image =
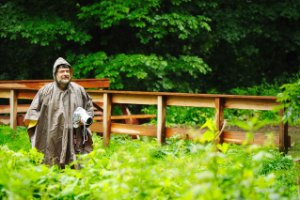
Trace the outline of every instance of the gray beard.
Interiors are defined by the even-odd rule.
[[[66,85],[69,84],[70,80],[60,80],[59,83],[60,84],[64,85],[62,84]]]
[[[70,80],[59,80],[61,81],[57,81],[57,82],[60,87],[65,89],[68,85],[70,82]]]

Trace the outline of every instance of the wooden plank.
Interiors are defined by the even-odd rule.
[[[98,90],[87,90],[88,93],[91,97],[93,101],[99,103],[103,103],[103,93],[99,93],[101,92]]]
[[[156,136],[156,126],[152,125],[148,125],[142,126],[144,125],[126,124],[112,123],[112,133],[117,134],[137,135],[140,136]]]
[[[53,80],[10,80],[8,81],[0,81],[0,88],[3,89],[39,89],[43,86],[49,83],[53,82]],[[72,82],[75,82],[81,85],[85,88],[108,88],[109,86],[109,79],[103,78],[99,78],[101,79],[73,79]]]
[[[120,106],[122,112],[124,116],[131,116],[132,114],[128,107],[126,105],[122,104]],[[126,122],[124,123],[129,124],[139,124],[139,122],[137,118],[127,118],[123,120]]]
[[[140,125],[130,124],[112,123],[111,126],[111,130],[112,134],[123,134],[132,135],[147,136],[156,137],[157,135],[157,127],[154,125]],[[200,128],[196,130],[191,128],[184,128],[176,127],[168,128],[170,127],[166,128],[166,137],[178,136],[182,138],[183,139],[189,139],[201,134]],[[90,128],[93,132],[102,133],[103,131],[103,124],[100,122],[94,122],[90,127]]]
[[[17,80],[13,81],[0,81],[0,88],[3,89],[38,89],[42,87],[43,86],[48,83],[53,82],[53,80],[51,81],[41,81],[43,80],[37,81],[32,81],[34,82],[28,81],[24,81]]]
[[[112,103],[117,104],[140,104],[149,105],[153,105],[157,104],[157,100],[155,95],[142,95],[124,94],[113,94],[112,99]]]
[[[154,92],[134,91],[127,91],[107,90],[103,90],[100,92],[105,93],[114,94],[133,95],[137,96],[141,95],[150,96],[176,96],[189,97],[216,98],[236,99],[240,99],[261,100],[268,100],[272,102],[276,102],[276,97],[274,96],[263,96],[243,95],[235,95],[215,94],[201,94],[185,93],[165,92]]]
[[[10,89],[1,89],[0,92],[0,98],[2,98],[9,99],[10,97]]]
[[[17,94],[16,90],[11,90],[10,95],[9,104],[10,102],[10,127],[15,130],[17,125]]]
[[[8,115],[6,116],[0,115],[0,124],[2,124],[9,125],[10,123],[10,116]],[[17,115],[17,126],[24,126],[23,119],[24,119],[24,115]]]
[[[165,100],[162,96],[158,96],[157,99],[157,140],[159,144],[161,144],[165,143],[166,133],[165,120],[166,122],[166,104]]]
[[[30,105],[28,104],[18,104],[17,107],[17,112],[19,113],[23,113],[27,112],[28,109]],[[9,114],[10,112],[10,106],[8,105],[0,105],[0,114]]]
[[[232,131],[224,130],[223,135],[224,133],[224,142],[231,143],[241,144],[245,141],[246,137],[246,133],[245,132],[237,131]],[[254,139],[249,143],[256,144],[264,144],[268,138],[266,134],[262,133],[255,133],[254,135]],[[278,145],[278,135],[276,134],[274,134],[274,139],[273,143]]]
[[[20,99],[22,99],[33,100],[33,99],[37,93],[38,91],[38,89],[34,89],[28,90],[27,90],[22,89],[18,90],[17,98]]]
[[[10,117],[8,116],[0,116],[0,124],[2,124],[9,125],[10,123]]]
[[[274,107],[279,105],[275,100],[269,99],[250,99],[232,98],[226,98],[225,101],[225,108],[242,109],[261,110],[270,110],[274,109]]]
[[[89,127],[92,132],[103,133],[103,122],[93,122]]]
[[[144,125],[126,124],[116,123],[112,123],[111,126],[111,133],[116,134],[138,135],[141,136],[156,136],[156,126],[152,125]],[[103,132],[103,123],[99,122],[94,122],[90,127],[90,129],[94,132],[100,133]]]
[[[166,136],[167,138],[171,137],[176,136],[181,139],[191,139],[199,137],[203,134],[205,130],[204,129],[189,127],[167,127],[166,130]]]
[[[110,141],[111,129],[111,112],[112,106],[111,99],[111,95],[106,93],[106,94],[103,95],[104,104],[103,105],[103,144],[105,147],[109,146]]]
[[[135,114],[131,115],[121,115],[111,116],[111,120],[118,120],[133,119],[147,119],[154,118],[157,116],[154,114]],[[96,116],[95,115],[94,120],[101,121],[103,120],[103,116]]]
[[[183,106],[200,107],[204,107],[213,108],[214,106],[214,98],[205,97],[187,96],[167,96],[166,101],[166,105],[175,106]]]
[[[94,112],[95,116],[97,113],[97,112],[101,112],[101,116],[102,115],[103,105],[103,103],[100,104],[99,102],[94,102],[93,100],[92,104],[93,102]]]
[[[105,78],[101,78],[99,79],[76,79],[72,80],[72,81],[77,83],[85,88],[109,88],[110,84],[110,83],[109,79]]]

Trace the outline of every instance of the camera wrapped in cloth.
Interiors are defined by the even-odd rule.
[[[81,124],[85,126],[87,126],[91,125],[93,121],[92,117],[88,114],[86,110],[81,107],[77,107],[73,114],[73,126],[74,128],[78,128]]]

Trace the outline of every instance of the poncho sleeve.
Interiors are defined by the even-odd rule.
[[[86,100],[85,107],[86,110],[89,115],[93,118],[94,116],[94,109],[92,101],[92,99],[88,93],[86,92],[85,91],[85,95],[84,95]]]
[[[42,90],[39,90],[39,91],[35,96],[29,108],[26,113],[25,117],[24,118],[24,123],[26,127],[31,128],[29,125],[36,124],[40,116],[41,100],[42,97],[41,96]]]

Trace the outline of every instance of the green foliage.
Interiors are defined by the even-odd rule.
[[[212,118],[214,117],[215,111],[214,109],[210,108],[198,108],[188,107],[170,106],[172,107],[167,107],[166,122],[166,126],[170,127],[179,126],[187,126],[185,125],[194,126],[199,126],[203,125],[206,121],[207,119]],[[146,107],[142,108],[142,112],[148,114],[156,114],[157,109],[156,107],[148,106],[150,107]],[[151,119],[150,122],[151,123],[155,124],[156,122],[156,117],[155,119]]]
[[[300,114],[299,110],[300,106],[299,96],[300,92],[300,81],[297,81],[297,82],[285,84],[281,87],[282,91],[282,92],[277,95],[277,97],[278,101],[282,103],[283,107],[286,109],[284,114],[283,119],[284,121],[288,121],[292,124],[299,124],[300,120]]]
[[[0,22],[2,25],[0,29],[0,37],[6,39],[15,40],[20,39],[24,39],[28,41],[32,44],[38,44],[42,46],[49,46],[51,43],[56,42],[55,45],[58,49],[61,45],[59,44],[60,38],[65,38],[66,41],[72,41],[84,44],[92,38],[87,34],[78,30],[71,21],[68,21],[58,17],[54,16],[45,16],[40,13],[36,15],[28,15],[25,9],[21,7],[12,2],[10,2],[0,5]]]
[[[183,10],[177,8],[187,1],[180,1],[174,2],[169,6],[173,8],[171,13],[161,13],[159,10],[165,2],[154,0],[140,2],[135,0],[125,1],[118,0],[113,2],[107,1],[102,1],[89,5],[81,7],[81,13],[78,14],[79,19],[93,19],[99,27],[105,29],[125,23],[128,23],[130,27],[137,28],[137,36],[143,44],[147,44],[152,40],[160,40],[170,35],[174,34],[179,39],[186,40],[190,37],[194,37],[202,31],[210,31],[211,29],[208,23],[210,19],[204,16],[200,15],[193,16],[187,13]]]
[[[87,55],[81,55],[77,57],[73,55],[69,55],[70,62],[76,62],[76,64],[74,67],[74,75],[76,78],[85,77],[92,77],[95,73],[95,71],[99,72],[103,71],[103,67],[102,67],[107,60],[108,59],[106,53],[104,52],[96,52],[98,53]],[[104,76],[105,78],[107,77],[105,76]]]
[[[287,157],[282,156],[279,154],[278,154],[275,156],[267,159],[262,163],[263,167],[261,170],[261,173],[266,174],[267,174],[273,171],[279,171],[279,174],[281,170],[286,170],[292,167],[293,165],[293,161],[290,157],[286,156]]]
[[[76,78],[95,77],[107,77],[112,79],[112,89],[159,91],[197,92],[217,91],[224,93],[233,88],[246,88],[263,82],[272,83],[275,78],[284,74],[290,75],[298,71],[300,60],[298,51],[300,43],[299,25],[300,16],[298,12],[300,5],[298,1],[276,2],[232,1],[178,0],[174,1],[154,0],[76,1],[66,0],[56,1],[13,0],[0,3],[0,38],[1,42],[0,51],[0,58],[2,65],[0,79],[51,79],[51,70],[53,61],[60,56],[66,57],[81,72],[76,73]]]
[[[10,149],[15,151],[23,149],[22,150],[28,151],[31,147],[28,134],[25,127],[17,127],[17,130],[15,131],[9,127],[5,125],[0,125],[0,145],[5,145],[9,147]]]
[[[278,126],[279,122],[278,120],[274,120],[262,119],[260,115],[256,113],[253,117],[249,117],[245,120],[237,120],[239,119],[228,120],[230,126],[234,126],[237,127],[246,132],[246,139],[243,144],[245,144],[245,145],[253,142],[254,138],[254,134],[259,132],[263,127],[270,126]],[[267,133],[266,134],[268,139],[266,141],[267,144],[270,145],[274,145],[274,133],[271,132],[271,134]]]
[[[170,57],[165,58],[156,55],[130,54],[119,54],[113,57],[108,58],[104,52],[98,52],[98,53],[87,55],[86,56],[82,55],[77,58],[72,58],[72,60],[77,60],[78,64],[74,65],[76,78],[88,74],[96,74],[96,77],[101,78],[110,78],[111,89],[141,90],[146,91],[196,91],[201,89],[201,85],[196,88],[193,86],[199,82],[199,78],[203,75],[211,71],[207,64],[201,59],[195,56],[181,56],[177,58],[169,56]],[[182,77],[182,82],[177,81],[179,77]]]
[[[81,170],[75,170],[67,167],[63,170],[41,164],[41,155],[34,150],[14,152],[5,147],[0,147],[0,166],[1,170],[0,183],[0,199],[167,199],[271,199],[275,197],[281,199],[297,199],[297,186],[295,180],[297,174],[296,168],[290,157],[284,157],[277,151],[268,147],[246,146],[224,145],[223,149],[227,148],[226,152],[216,152],[213,143],[201,143],[171,138],[167,140],[167,145],[159,146],[155,140],[144,141],[127,139],[126,137],[113,137],[109,148],[101,148],[101,138],[94,137],[95,147],[93,152],[79,157],[78,162],[81,166]],[[213,193],[207,191],[214,191]]]
[[[235,125],[244,130],[248,132],[249,133],[253,134],[257,131],[263,127],[267,125],[273,124],[275,122],[271,121],[263,120],[257,115],[251,118],[246,121],[241,121],[237,120],[231,121],[232,125]]]
[[[271,83],[263,82],[263,83],[249,87],[241,88],[232,88],[229,92],[230,94],[243,95],[248,95],[265,96],[276,96],[280,91],[280,85],[284,83],[284,82],[279,83],[277,82]]]
[[[129,9],[128,5],[127,5],[129,1],[114,1],[116,2],[108,1],[101,1],[93,4],[81,7],[81,13],[78,14],[78,18],[81,19],[87,19],[91,18],[96,21],[98,26],[102,28],[108,28],[122,20],[125,19],[128,14],[130,9]]]
[[[146,44],[153,40],[160,40],[168,36],[174,34],[177,39],[186,40],[190,37],[195,37],[201,31],[211,31],[210,25],[207,22],[211,21],[209,18],[202,16],[191,16],[183,14],[175,13],[169,14],[157,15],[146,18],[144,23],[146,27],[143,29],[146,29],[137,34],[142,43]]]

